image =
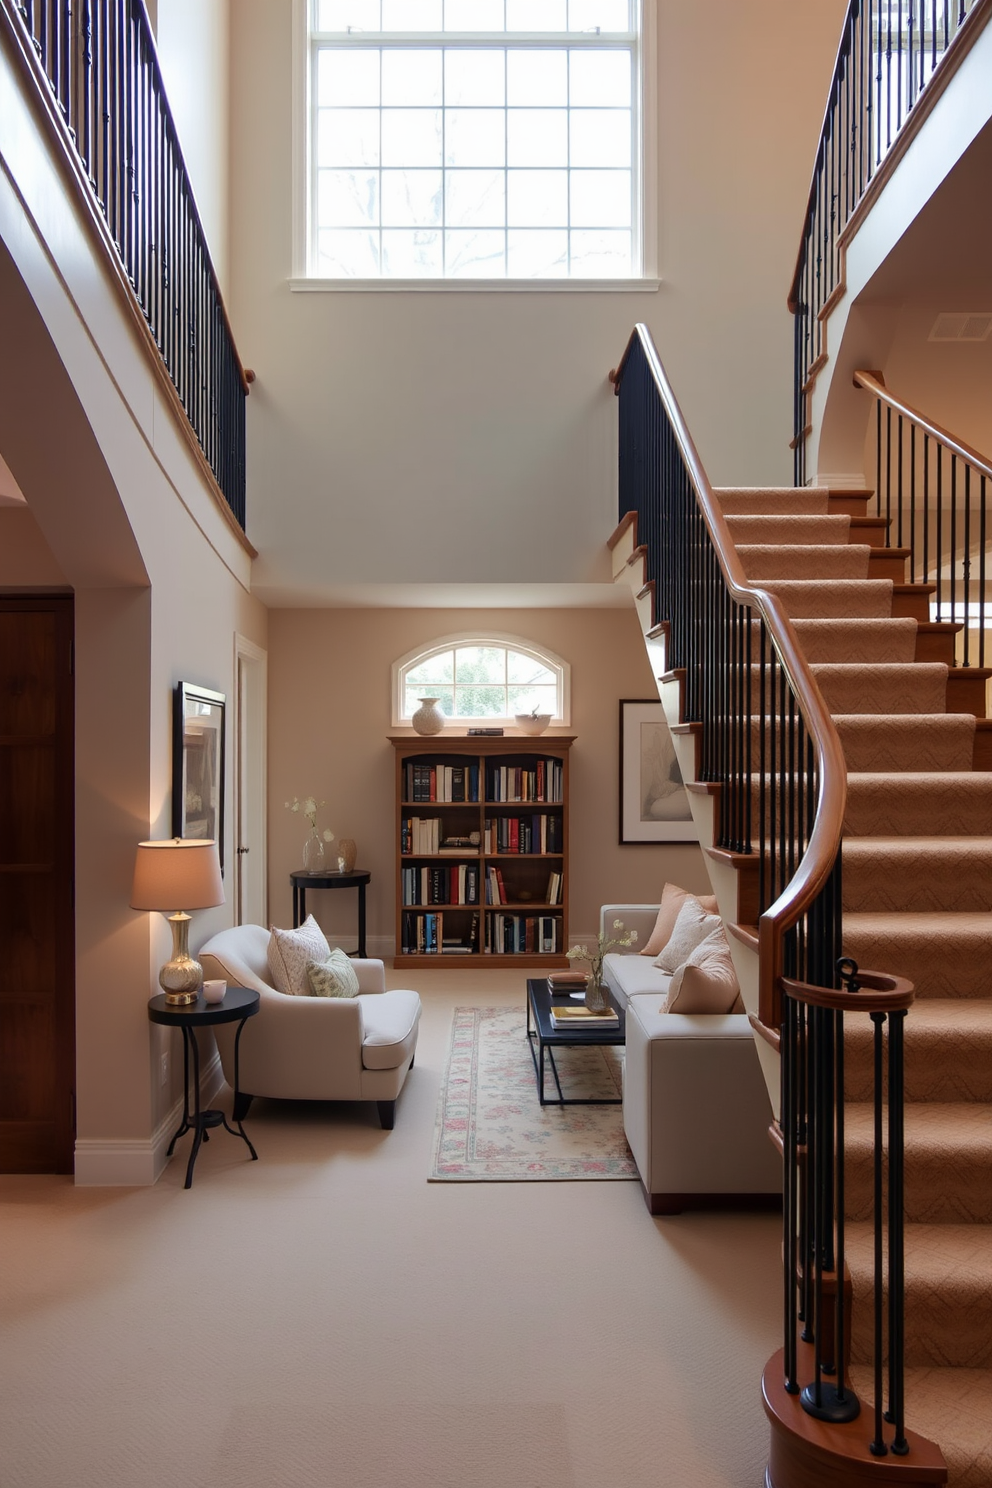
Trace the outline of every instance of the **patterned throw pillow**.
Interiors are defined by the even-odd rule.
[[[359,984],[357,974],[350,958],[342,949],[334,948],[323,962],[310,962],[307,972],[310,992],[313,997],[338,998],[355,998],[359,993]]]
[[[665,1006],[667,1012],[685,1014],[717,1014],[730,1013],[739,999],[740,989],[726,936],[722,929],[715,931],[693,951],[686,963],[673,974]]]
[[[267,958],[275,989],[286,995],[305,996],[310,992],[307,974],[309,963],[325,961],[330,953],[328,942],[313,916],[309,915],[303,925],[297,929],[287,931],[271,926]]]
[[[694,950],[715,930],[723,927],[719,915],[707,914],[697,899],[689,896],[682,905],[669,940],[652,963],[669,974],[676,972],[689,958]]]

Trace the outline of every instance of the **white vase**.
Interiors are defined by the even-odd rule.
[[[417,733],[423,735],[434,735],[442,731],[445,725],[445,716],[438,705],[439,699],[435,697],[425,697],[418,700],[421,705],[413,714],[411,720],[412,726]]]

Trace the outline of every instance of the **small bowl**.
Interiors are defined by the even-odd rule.
[[[214,979],[204,981],[202,992],[204,1002],[208,1004],[218,1004],[222,1002],[226,994],[227,986],[226,980]]]
[[[518,728],[523,732],[529,735],[537,735],[543,733],[550,723],[552,715],[548,714],[527,714],[515,714],[515,721]]]

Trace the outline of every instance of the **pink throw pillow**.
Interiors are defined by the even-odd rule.
[[[679,913],[686,899],[694,898],[708,914],[718,913],[717,902],[715,896],[697,896],[675,885],[666,883],[664,887],[656,923],[644,947],[640,950],[639,954],[654,957],[658,955],[670,939]]]

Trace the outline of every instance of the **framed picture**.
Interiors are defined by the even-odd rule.
[[[672,737],[661,702],[654,700],[621,700],[619,730],[619,840],[620,844],[697,841],[698,836],[675,753]]]
[[[173,727],[173,835],[184,838],[216,840],[222,871],[224,867],[224,811],[225,695],[181,681],[175,688]]]

